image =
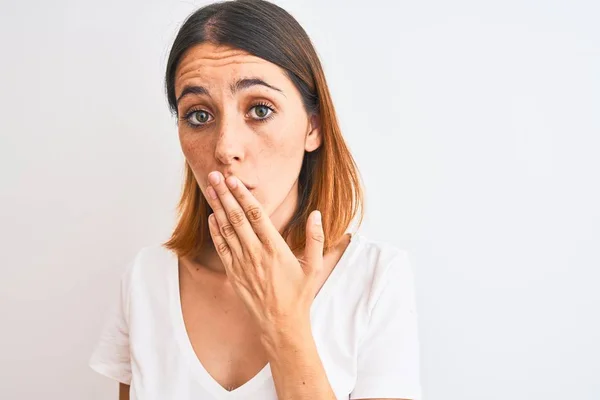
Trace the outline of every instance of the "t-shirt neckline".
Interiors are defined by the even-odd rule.
[[[245,398],[272,376],[271,368],[268,362],[256,375],[239,387],[229,391],[219,384],[208,372],[196,354],[186,330],[182,312],[179,279],[179,260],[175,252],[169,251],[170,256],[169,271],[170,301],[172,315],[174,319],[174,330],[177,342],[184,358],[190,367],[192,375],[201,385],[218,399],[240,399]],[[350,237],[350,242],[313,301],[310,311],[311,321],[320,304],[327,298],[355,254],[361,238],[360,234],[353,232]]]

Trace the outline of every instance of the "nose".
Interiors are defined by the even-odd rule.
[[[243,140],[241,136],[243,128],[237,122],[234,115],[227,118],[223,118],[220,122],[218,133],[215,146],[215,158],[220,162],[226,165],[230,165],[235,161],[242,161],[244,158],[244,149]]]

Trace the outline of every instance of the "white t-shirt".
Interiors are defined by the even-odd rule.
[[[338,399],[384,398],[421,399],[419,340],[412,267],[406,251],[387,243],[369,240],[361,234],[355,232],[348,246],[311,305],[311,326],[318,352],[330,383]],[[242,387],[228,391],[210,376],[195,354],[184,325],[179,294],[178,261],[176,254],[159,245],[143,247],[122,274],[120,298],[106,325],[89,362],[90,368],[110,378],[130,385],[130,400],[223,400],[227,399],[252,400],[277,400],[269,363]]]

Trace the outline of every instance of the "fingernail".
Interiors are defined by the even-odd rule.
[[[235,189],[237,186],[237,182],[238,184],[237,178],[231,176],[226,179],[227,186],[228,185],[231,189]]]
[[[220,174],[216,171],[214,171],[210,173],[208,177],[210,182],[214,185],[218,185],[220,182]]]
[[[207,191],[209,195],[212,199],[216,199],[217,197],[217,195],[215,191],[212,186],[208,186],[207,189]]]
[[[322,224],[322,220],[320,211],[316,211],[313,216],[313,221],[315,225],[319,226]]]

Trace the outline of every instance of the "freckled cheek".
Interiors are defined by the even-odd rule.
[[[260,143],[260,147],[270,156],[274,158],[287,158],[295,155],[298,151],[298,147],[303,148],[303,137],[295,121],[283,120],[272,125],[270,125],[268,130],[260,135],[256,135],[261,138]]]
[[[302,141],[292,138],[285,138],[287,139],[280,140],[273,144],[271,148],[275,150],[271,154],[276,158],[283,160],[288,160],[288,162],[295,159],[302,158],[304,153],[304,146]]]
[[[299,173],[304,153],[302,145],[289,141],[277,141],[263,151],[258,159],[260,165],[259,172],[262,175],[260,180],[271,182],[277,182],[281,187],[285,187],[292,181],[297,178],[297,174]],[[275,187],[270,188],[275,194],[280,190]]]
[[[198,182],[203,189],[207,184],[207,176],[209,172],[215,169],[213,157],[214,152],[211,151],[208,145],[197,140],[182,140],[181,143],[182,151]]]

